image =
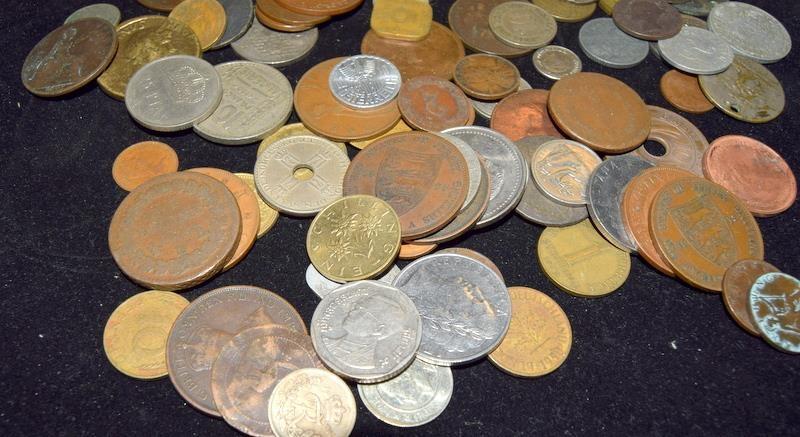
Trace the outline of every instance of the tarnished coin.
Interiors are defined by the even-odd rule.
[[[183,297],[171,292],[151,290],[137,294],[127,299],[114,310],[106,323],[103,335],[103,348],[110,363],[118,370],[128,376],[139,379],[153,379],[167,376],[166,353],[166,341],[171,327],[181,312],[190,302]]]
[[[398,69],[389,60],[371,55],[356,55],[342,60],[335,65],[330,73],[328,83],[334,97],[346,106],[357,109],[372,109],[385,105],[394,100],[400,90],[402,80]]]
[[[291,123],[281,127],[275,132],[264,138],[259,145],[257,152],[257,157],[272,144],[282,139],[295,136],[310,135],[315,136],[316,134],[308,129],[301,123]],[[340,142],[334,142],[345,155],[347,155],[347,149],[345,144]]]
[[[729,1],[727,0],[686,0],[688,1],[673,4],[674,7],[678,9],[681,13],[699,17],[703,17],[707,16],[715,5],[721,3]]]
[[[649,52],[649,46],[645,41],[635,38],[621,31],[611,18],[595,18],[583,24],[579,32],[579,46],[586,56],[600,64],[612,68],[622,69],[634,67],[642,62],[647,56]]]
[[[670,70],[661,77],[660,84],[660,89],[662,94],[666,101],[676,108],[683,111],[696,114],[700,114],[712,110],[714,106],[703,93],[700,87],[698,77],[694,75],[685,74],[677,70]]]
[[[325,277],[315,268],[313,264],[309,264],[305,275],[306,283],[319,298],[323,298],[341,286],[342,286],[342,283],[333,281]],[[395,264],[389,270],[376,280],[388,284],[392,284],[393,280],[401,271]]]
[[[234,197],[223,184],[210,177],[201,174],[188,172],[176,172],[156,177],[142,184],[125,198],[117,209],[111,221],[108,238],[111,254],[122,271],[134,281],[147,287],[162,290],[175,290],[188,288],[203,282],[219,272],[232,255],[239,240],[241,229],[240,213]]]
[[[558,21],[572,23],[583,21],[592,16],[597,6],[596,2],[586,3],[581,3],[571,2],[567,0],[531,0],[534,4],[544,9],[552,15]]]
[[[381,37],[409,41],[418,41],[425,38],[431,30],[433,10],[428,0],[407,0],[399,3],[393,0],[374,0],[370,23],[370,28]]]
[[[276,223],[279,215],[277,211],[265,203],[258,192],[255,184],[254,175],[250,173],[235,173],[251,190],[254,194],[257,200],[259,211],[259,227],[256,237],[259,238],[263,237]]]
[[[474,54],[462,58],[456,65],[454,72],[454,81],[465,93],[474,98],[486,100],[498,100],[518,90],[520,75],[515,65],[509,61],[498,56],[485,54]]]
[[[494,6],[489,15],[489,27],[498,39],[511,46],[523,49],[533,49],[541,47],[552,41],[556,34],[557,27],[556,22],[552,15],[543,9],[528,2],[518,1],[510,1]]]
[[[119,24],[121,17],[121,11],[115,6],[108,3],[96,3],[81,8],[75,11],[66,18],[65,24],[82,19],[89,18],[99,18],[109,22],[115,27]]]
[[[254,14],[254,10],[252,0],[218,0],[223,7],[226,15],[226,23],[225,30],[221,38],[209,48],[211,50],[220,49],[229,45],[234,41],[238,39],[249,29],[253,22]]]
[[[429,254],[436,250],[438,243],[418,244],[414,244],[410,243],[401,245],[400,250],[398,254],[398,258],[402,260],[413,260]]]
[[[284,33],[291,33],[307,31],[315,27],[315,25],[309,24],[291,24],[283,22],[269,15],[260,7],[255,7],[255,16],[258,22],[271,29]]]
[[[411,363],[419,347],[422,334],[422,323],[414,302],[401,291],[390,285],[375,281],[357,281],[343,285],[323,298],[315,310],[310,327],[312,341],[321,359],[335,374],[360,383],[374,383],[387,380],[399,374]]]
[[[252,143],[274,132],[286,122],[291,114],[293,105],[293,92],[288,80],[281,72],[270,66],[247,61],[234,61],[215,65],[215,69],[220,76],[223,90],[222,98],[217,108],[207,119],[194,125],[194,131],[204,138],[217,143],[233,145]]]
[[[707,23],[702,19],[689,15],[681,14],[682,26],[685,27],[693,27],[705,30],[708,30]],[[661,52],[659,48],[658,41],[651,41],[649,44],[650,50],[658,59],[663,60]]]
[[[509,330],[502,342],[488,357],[492,364],[514,376],[527,377],[538,377],[551,373],[563,364],[569,354],[572,344],[572,331],[569,319],[558,303],[544,293],[528,287],[508,287],[512,308]]]
[[[613,20],[623,31],[637,38],[650,41],[661,40],[675,36],[681,30],[682,22],[679,12],[674,7],[664,0],[619,0],[613,8]]]
[[[612,245],[597,232],[589,220],[585,220],[577,224],[566,227],[547,227],[538,239],[537,252],[540,265],[545,274],[561,289],[571,294],[581,297],[599,297],[607,295],[622,286],[628,277],[631,266],[630,255]]]
[[[183,0],[137,0],[139,3],[148,8],[159,11],[168,12],[170,11]]]
[[[684,26],[676,36],[658,41],[658,45],[661,57],[668,63],[679,70],[695,74],[714,74],[719,73],[727,69],[733,61],[734,54],[727,42],[711,31],[689,26]]]
[[[225,30],[227,19],[225,10],[221,4],[216,0],[183,0],[173,8],[169,15],[169,17],[185,24],[193,30],[197,36],[203,51],[207,50],[213,46],[222,36]]]
[[[530,158],[531,166],[531,173],[536,184],[546,196],[558,203],[570,206],[581,206],[587,203],[586,187],[593,170],[602,162],[597,154],[582,144],[574,141],[562,139],[554,139],[540,145]]]
[[[491,119],[494,109],[499,102],[497,101],[487,101],[475,99],[468,97],[475,111],[483,117],[487,119]],[[524,78],[520,78],[520,83],[518,91],[529,90],[533,88],[530,85]]]
[[[185,308],[172,327],[167,342],[167,364],[170,378],[177,391],[189,404],[207,414],[220,417],[212,391],[212,368],[224,346],[239,333],[248,329],[269,325],[280,325],[300,335],[305,335],[306,327],[301,317],[290,303],[279,296],[263,288],[244,285],[235,285],[215,289],[200,296]],[[273,372],[262,372],[267,366],[255,367],[258,378],[248,380],[256,388],[267,382],[261,379],[274,377]],[[259,353],[257,348],[251,353]]]
[[[771,264],[761,260],[740,260],[729,267],[723,276],[722,289],[723,302],[730,315],[739,326],[752,335],[761,336],[761,333],[750,315],[750,303],[749,299],[750,291],[757,279],[766,273],[779,272],[779,269]]]
[[[332,16],[320,15],[310,15],[298,13],[285,8],[279,4],[274,0],[256,0],[257,9],[273,19],[273,21],[279,21],[286,25],[303,26],[314,26],[330,20]]]
[[[286,8],[297,13],[319,16],[328,16],[344,14],[353,10],[360,6],[364,0],[329,0],[325,1],[315,0],[276,0],[277,3]]]
[[[411,127],[409,127],[402,119],[397,122],[397,124],[388,131],[375,137],[369,139],[358,141],[353,140],[349,142],[352,146],[360,150],[365,148],[374,142],[378,140],[388,136],[396,133],[409,132],[413,130]]]
[[[567,75],[577,73],[582,70],[582,63],[579,57],[570,49],[556,45],[549,45],[536,50],[531,58],[535,69],[542,75],[550,79],[557,80]]]
[[[458,149],[464,158],[467,164],[468,180],[468,185],[467,194],[459,212],[464,211],[472,202],[478,193],[479,188],[483,171],[481,163],[481,159],[475,150],[462,140],[454,136],[446,134],[438,133],[439,136],[445,139]]]
[[[401,113],[407,123],[417,129],[433,132],[439,132],[448,128],[472,124],[475,117],[475,112],[469,100],[462,90],[450,82],[435,76],[419,76],[405,82],[400,90],[397,102]]]
[[[710,30],[727,42],[734,51],[738,54],[761,63],[770,63],[779,61],[788,55],[791,50],[792,44],[790,35],[781,22],[772,15],[756,6],[742,2],[735,1],[717,4],[713,7],[708,15],[708,25]]]
[[[756,217],[767,217],[776,215],[786,210],[794,204],[797,194],[797,183],[792,170],[782,157],[769,146],[749,137],[736,135],[727,135],[714,140],[702,159],[703,174],[710,180],[724,187],[736,195]]]
[[[798,296],[800,296],[800,281],[796,278],[785,273],[773,272],[762,275],[754,283],[749,293],[750,315],[764,338],[771,345],[784,352],[796,354],[800,354],[800,335],[796,329],[800,322],[800,307],[798,307]]]
[[[479,252],[467,248],[455,247],[443,249],[437,253],[445,254],[450,253],[465,256],[481,263],[488,267],[505,283],[504,277],[496,264],[487,257]]]
[[[506,136],[513,141],[517,141],[525,137],[545,135],[561,137],[561,133],[557,130],[549,116],[547,106],[549,92],[541,89],[531,89],[529,90],[522,90],[512,94],[497,103],[492,113],[490,124],[491,128]]]
[[[600,0],[597,2],[599,6],[607,15],[611,16],[613,13],[613,9],[615,6],[619,1],[620,0]]]
[[[179,160],[175,150],[168,145],[157,141],[143,141],[132,145],[123,150],[115,159],[112,168],[112,176],[117,185],[127,191],[131,191],[143,183],[159,175],[176,172],[179,166]]]
[[[650,153],[643,145],[627,153],[657,165],[672,166],[688,170],[699,176],[703,176],[701,163],[705,152],[709,144],[702,132],[688,120],[678,114],[656,106],[647,106],[651,116],[651,129],[647,139],[661,144],[665,150],[665,154],[657,156]]]
[[[466,46],[475,51],[507,57],[516,57],[527,53],[531,50],[512,47],[498,39],[492,32],[489,25],[489,14],[493,8],[505,2],[507,0],[456,0],[450,7],[448,14],[448,22],[450,27],[458,36]]]
[[[276,67],[288,65],[301,59],[309,53],[318,40],[318,31],[316,27],[306,31],[290,33],[273,31],[257,21],[254,21],[247,32],[231,44],[234,51],[245,60],[272,65]]]
[[[434,420],[445,410],[452,396],[453,390],[453,381],[452,372],[449,367],[432,365],[416,358],[410,366],[399,375],[392,379],[378,384],[358,384],[358,391],[360,398],[369,411],[379,419],[384,422],[394,426],[405,427],[421,426]]]
[[[507,288],[501,279],[484,264],[462,255],[452,254],[433,254],[419,259],[406,266],[394,282],[414,303],[422,319],[422,340],[417,354],[418,358],[432,364],[447,366],[467,363],[480,359],[495,349],[507,332],[510,320],[511,304]]]
[[[112,61],[117,50],[118,41],[114,26],[106,20],[98,18],[88,18],[77,21],[68,22],[51,32],[36,44],[26,57],[21,72],[21,80],[26,89],[37,96],[46,97],[55,97],[70,93],[89,83],[101,74]]]

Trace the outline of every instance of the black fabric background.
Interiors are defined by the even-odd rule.
[[[109,220],[125,194],[111,179],[111,165],[116,155],[129,144],[149,139],[166,141],[176,149],[183,169],[209,165],[235,171],[252,171],[257,145],[230,147],[215,145],[188,131],[162,136],[144,130],[129,117],[123,103],[109,98],[94,83],[66,98],[47,100],[30,95],[21,85],[19,75],[24,58],[36,42],[87,1],[4,2],[1,14],[2,62],[0,193],[0,343],[3,352],[0,367],[0,435],[235,435],[224,421],[207,417],[187,405],[166,379],[148,382],[133,380],[114,370],[103,355],[102,334],[105,321],[117,305],[142,289],[121,275],[110,256],[106,240]],[[453,370],[455,387],[450,407],[431,425],[404,430],[381,423],[360,404],[354,435],[676,435],[796,435],[800,417],[800,357],[781,353],[739,328],[728,315],[719,295],[699,291],[662,275],[634,256],[629,280],[614,295],[594,300],[572,297],[550,283],[539,268],[535,246],[543,228],[511,215],[496,225],[447,245],[471,248],[484,253],[498,265],[509,284],[539,288],[560,303],[571,320],[575,340],[567,362],[553,374],[534,380],[517,379],[502,373],[486,360]],[[183,295],[191,300],[217,286],[251,283],[276,291],[295,305],[308,324],[318,299],[305,284],[304,273],[308,263],[304,242],[310,220],[281,217],[274,229],[257,243],[248,257],[234,269]],[[703,115],[684,114],[711,140],[726,134],[744,134],[762,140],[782,154],[796,172],[800,167],[797,47],[788,58],[767,67],[782,81],[787,97],[786,111],[776,120],[761,126],[739,122],[716,110]],[[357,11],[320,26],[320,39],[310,56],[282,70],[294,86],[305,70],[327,58],[359,54],[360,40],[368,28],[372,2],[368,1]],[[581,55],[585,71],[602,72],[623,80],[639,92],[647,103],[670,108],[658,91],[658,78],[669,69],[651,55],[643,64],[628,70],[610,70],[587,59],[579,50],[577,36],[580,24],[559,24],[555,44],[567,46]],[[778,217],[758,220],[765,239],[766,259],[790,274],[800,274],[798,205]],[[752,1],[782,20],[796,44],[800,43],[800,5],[794,1]],[[513,61],[534,88],[550,88],[551,82],[535,73],[529,55]],[[152,13],[132,0],[110,0],[122,10],[124,19]],[[239,58],[230,48],[203,55],[213,64]],[[445,24],[450,1],[432,1],[435,20]],[[599,8],[594,17],[606,16]]]

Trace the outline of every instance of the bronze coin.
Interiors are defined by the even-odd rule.
[[[508,0],[458,0],[450,6],[448,14],[448,22],[451,28],[471,50],[507,57],[516,57],[529,53],[531,49],[514,48],[504,43],[495,36],[489,25],[489,14],[494,7]]]
[[[499,100],[517,91],[520,81],[520,73],[514,64],[507,60],[498,56],[485,54],[474,54],[462,58],[456,65],[454,72],[454,81],[466,94],[477,99],[486,100]]]
[[[343,14],[352,11],[361,5],[364,0],[276,0],[277,3],[287,9],[296,13],[315,16],[330,16]]]
[[[670,38],[678,34],[683,26],[683,21],[679,11],[664,0],[619,0],[614,7],[612,18],[620,29],[636,38],[653,41]]]
[[[154,141],[143,141],[132,145],[123,150],[116,158],[112,166],[112,176],[117,185],[127,191],[131,191],[143,183],[159,175],[176,172],[179,166],[179,161],[175,150],[165,143]]]
[[[267,14],[259,8],[255,8],[255,15],[260,23],[274,30],[285,32],[300,32],[308,30],[314,27],[314,25],[298,25],[285,23],[275,19]]]
[[[428,254],[434,251],[439,245],[435,243],[429,244],[414,244],[410,243],[408,244],[402,244],[399,251],[398,258],[402,260],[412,260]]]
[[[364,37],[361,44],[361,53],[378,56],[388,59],[400,70],[402,79],[406,81],[419,76],[433,75],[445,80],[451,80],[456,63],[466,54],[463,44],[453,32],[446,27],[436,22],[432,22],[431,30],[426,37],[418,41],[405,41],[380,37],[373,30],[369,30]]]
[[[779,214],[792,206],[795,201],[797,193],[796,179],[790,167],[777,152],[768,146],[752,138],[736,135],[725,135],[713,141],[703,156],[703,172],[708,179],[724,187],[736,195],[755,216],[767,217]]]
[[[42,97],[54,97],[64,95],[83,87],[102,73],[111,62],[116,52],[118,43],[116,31],[113,25],[105,20],[97,18],[87,18],[64,24],[51,32],[36,44],[26,58],[21,71],[22,83],[29,92]]]
[[[371,138],[379,135],[389,130],[398,123],[401,117],[396,100],[376,109],[368,110],[355,110],[341,104],[333,95],[328,84],[328,80],[333,67],[345,58],[334,58],[318,64],[307,71],[298,82],[294,94],[294,105],[297,115],[305,126],[312,131],[330,139],[341,142]]]
[[[453,247],[440,250],[438,253],[450,253],[462,255],[475,260],[487,266],[491,270],[505,283],[504,277],[496,264],[487,257],[479,252],[467,248]]]
[[[111,254],[122,271],[134,281],[148,288],[168,291],[184,289],[200,284],[219,272],[232,255],[239,241],[241,226],[239,209],[231,192],[221,183],[210,177],[201,174],[188,172],[178,172],[158,176],[139,186],[124,199],[116,211],[110,224],[108,240]]]
[[[473,106],[461,89],[446,80],[433,76],[420,76],[404,82],[400,90],[397,101],[401,114],[407,123],[415,129],[435,132],[439,132],[449,128],[468,125],[474,121],[475,114]]]
[[[549,91],[539,89],[519,90],[499,102],[493,110],[490,122],[491,128],[505,135],[514,142],[529,136],[547,136],[562,137],[561,133],[557,130],[548,113],[547,106]]]
[[[738,325],[750,334],[761,337],[761,333],[753,321],[750,312],[749,293],[756,280],[763,274],[773,272],[780,272],[777,268],[771,264],[761,260],[740,260],[729,267],[723,276],[722,289],[722,295],[725,306],[731,316]]]
[[[313,26],[329,20],[331,16],[315,16],[295,13],[281,6],[274,0],[256,0],[257,9],[274,20],[290,25],[303,26]]]
[[[707,112],[713,109],[714,105],[708,100],[701,90],[697,76],[684,73],[677,70],[670,70],[661,77],[660,84],[660,89],[663,96],[671,105],[680,110],[691,113],[699,114]]]
[[[413,240],[433,233],[442,228],[454,218],[462,206],[467,194],[469,179],[466,161],[460,151],[447,140],[434,134],[423,132],[407,132],[391,135],[377,140],[356,155],[346,172],[343,183],[344,196],[359,194],[372,195],[388,202],[399,216],[401,228],[401,237],[405,240]]]
[[[585,144],[594,150],[606,153],[622,153],[636,148],[646,140],[651,128],[651,117],[644,102],[637,92],[619,80],[600,73],[580,72],[565,77],[556,82],[551,88],[548,103],[550,115],[557,126],[570,137]]]
[[[682,168],[692,172],[699,176],[703,176],[702,167],[702,158],[709,145],[708,141],[699,129],[687,119],[671,111],[659,107],[648,105],[647,108],[651,115],[651,129],[647,139],[661,144],[665,150],[665,154],[656,156],[652,154],[643,146],[639,147],[628,153],[656,165],[672,166]]]
[[[172,10],[176,6],[184,0],[136,0],[141,4],[147,8],[159,11],[168,12]]]

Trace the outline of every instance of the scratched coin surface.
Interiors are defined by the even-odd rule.
[[[723,276],[722,291],[723,302],[730,315],[739,326],[752,335],[761,336],[761,333],[750,315],[750,304],[749,297],[752,286],[760,276],[766,273],[779,272],[779,269],[771,264],[761,260],[740,260],[730,266]]]
[[[416,129],[432,132],[439,132],[448,128],[472,124],[475,117],[475,112],[468,98],[461,89],[449,81],[435,76],[418,76],[403,83],[397,99],[399,110],[408,124]]]
[[[226,21],[225,30],[221,38],[210,47],[210,50],[220,49],[229,45],[234,41],[240,38],[249,28],[253,22],[254,14],[254,10],[252,0],[218,0],[224,9],[226,16]]]
[[[507,0],[457,0],[450,7],[447,21],[451,29],[455,32],[465,45],[474,51],[508,57],[516,57],[527,53],[531,50],[512,47],[498,39],[491,30],[489,23],[489,15],[493,8],[505,2]]]
[[[579,57],[571,50],[565,47],[554,45],[550,45],[537,49],[532,56],[532,61],[535,69],[542,75],[550,79],[557,80],[567,75],[577,73],[582,71],[582,63]]]
[[[531,165],[531,173],[536,184],[544,194],[554,201],[569,206],[581,206],[587,203],[586,187],[593,171],[602,161],[594,151],[575,141],[563,139],[554,139],[540,145],[530,159]]]
[[[413,301],[422,319],[422,340],[416,357],[431,364],[449,366],[468,363],[482,358],[495,349],[507,332],[510,320],[511,304],[507,288],[501,279],[482,263],[459,254],[432,254],[410,263],[395,280],[394,285],[402,290]]]
[[[708,25],[709,29],[726,41],[736,53],[761,63],[770,63],[779,61],[788,55],[791,50],[792,44],[790,35],[781,22],[772,15],[756,6],[742,2],[725,2],[714,6],[708,14]]]
[[[658,46],[661,57],[668,63],[679,70],[695,74],[718,74],[728,68],[733,61],[734,53],[726,41],[716,34],[708,30],[690,26],[683,26],[680,32],[673,37],[658,41]]]
[[[334,66],[329,76],[328,84],[334,97],[346,106],[356,109],[371,109],[385,105],[392,101],[399,93],[402,82],[400,72],[391,62],[381,57],[370,55],[356,55],[344,59]]]
[[[333,281],[324,276],[315,268],[313,264],[309,264],[305,276],[307,285],[321,298],[323,298],[341,286],[342,286],[342,283]],[[397,265],[393,265],[390,269],[374,280],[391,285],[394,279],[401,271]]]
[[[454,82],[468,95],[474,98],[486,100],[498,100],[515,92],[519,88],[520,73],[514,64],[499,56],[484,54],[473,54],[465,57],[458,61],[453,74]]]
[[[82,19],[89,18],[99,18],[109,22],[114,26],[119,24],[121,17],[121,11],[115,6],[108,3],[96,3],[81,8],[75,11],[65,19],[65,24]]]
[[[704,113],[712,110],[714,106],[703,93],[697,76],[683,73],[677,70],[670,70],[661,77],[660,84],[660,89],[662,94],[666,101],[676,108],[686,112],[698,114]]]
[[[191,28],[197,36],[202,50],[207,50],[215,44],[222,36],[225,30],[227,18],[225,10],[221,4],[216,0],[183,0],[170,12],[169,17],[178,21],[182,22]]]
[[[259,211],[259,226],[257,234],[257,238],[263,237],[276,223],[279,215],[277,211],[264,202],[257,190],[255,183],[254,175],[250,173],[235,173],[251,190],[254,194],[257,200]]]
[[[556,22],[552,15],[543,9],[529,2],[517,1],[509,1],[498,5],[491,9],[489,16],[489,26],[492,32],[505,44],[523,49],[533,49],[541,47],[549,43],[555,37],[557,28]]]
[[[664,0],[619,0],[614,7],[612,16],[615,23],[623,31],[637,38],[650,41],[661,40],[672,37],[681,32],[682,22],[679,11]]]
[[[380,36],[384,38],[412,41],[418,41],[425,38],[431,30],[433,10],[428,0],[410,0],[399,2],[392,0],[373,0],[373,10],[370,20],[370,28]]]
[[[545,135],[561,137],[560,133],[554,125],[548,113],[547,104],[549,92],[541,89],[529,89],[516,92],[506,97],[497,104],[492,113],[490,123],[491,128],[506,136],[513,141],[517,141],[525,137]]]
[[[612,68],[622,69],[634,67],[642,62],[647,56],[649,52],[648,44],[644,41],[633,37],[620,30],[611,18],[595,18],[583,24],[579,32],[579,46],[586,56],[600,64]]]
[[[487,119],[491,119],[494,109],[499,102],[500,101],[489,101],[476,99],[469,97],[468,98],[471,102],[473,107],[478,114]],[[519,91],[532,89],[531,85],[523,78],[521,76],[520,80],[520,84],[518,90]]]
[[[749,293],[750,315],[766,341],[781,351],[800,355],[800,335],[796,328],[800,323],[800,307],[797,302],[800,295],[800,281],[796,278],[787,274],[778,272],[766,273],[758,278],[753,285]]]
[[[132,145],[123,150],[115,159],[112,168],[112,176],[117,185],[127,191],[131,191],[143,183],[159,175],[176,172],[179,165],[179,159],[174,149],[168,145],[157,141],[143,141]]]
[[[240,56],[246,60],[271,65],[277,67],[291,64],[299,60],[309,53],[318,40],[318,31],[316,27],[305,31],[289,33],[275,31],[266,27],[256,20],[252,24],[247,32],[231,44],[232,49]]]

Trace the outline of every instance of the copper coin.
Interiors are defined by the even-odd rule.
[[[670,70],[661,77],[660,84],[660,89],[663,96],[671,105],[680,110],[691,113],[699,114],[707,112],[713,109],[714,105],[708,100],[701,90],[697,76],[684,73],[677,70]]]
[[[454,247],[443,249],[436,253],[452,253],[462,255],[477,261],[487,266],[491,270],[505,283],[505,280],[501,272],[495,263],[490,259],[484,255],[474,250],[466,248]]]
[[[529,53],[531,49],[514,48],[504,43],[495,36],[489,25],[489,14],[494,7],[508,0],[458,0],[450,6],[448,14],[448,22],[451,28],[471,50],[507,57],[516,57]]]
[[[331,16],[315,16],[297,13],[289,10],[281,6],[274,0],[256,0],[257,8],[264,14],[275,20],[289,25],[306,26],[313,26],[329,20]]]
[[[343,14],[352,11],[361,5],[364,0],[276,0],[277,3],[287,9],[296,13],[317,16],[330,16]]]
[[[285,32],[302,32],[314,28],[316,25],[301,24],[303,25],[291,24],[285,23],[275,19],[264,12],[259,8],[255,8],[255,16],[260,23],[274,30]]]
[[[517,91],[520,81],[520,73],[514,64],[507,60],[498,56],[485,54],[474,54],[462,58],[456,65],[454,72],[454,81],[468,96],[484,100],[499,100]]]
[[[761,333],[751,318],[750,312],[749,293],[756,280],[763,274],[781,271],[771,264],[761,260],[741,260],[730,266],[723,276],[722,289],[722,295],[725,306],[731,316],[738,325],[750,334],[761,337]]]
[[[159,11],[168,12],[172,10],[176,6],[184,0],[136,0],[141,4],[147,8]]]
[[[607,153],[622,153],[636,148],[646,140],[651,128],[650,115],[643,100],[636,91],[617,79],[598,73],[580,72],[565,77],[556,82],[551,88],[548,103],[550,115],[557,126],[570,137],[583,143],[595,150]]]
[[[123,150],[116,158],[112,166],[112,176],[117,185],[127,191],[131,191],[143,183],[159,175],[176,172],[179,166],[179,161],[175,150],[165,143],[154,141],[143,141],[132,145]]]
[[[369,194],[384,200],[391,205],[400,218],[401,236],[404,240],[411,240],[431,234],[442,228],[454,218],[462,206],[466,197],[469,183],[467,163],[460,151],[447,140],[434,134],[423,132],[407,132],[387,136],[374,142],[355,156],[345,175],[343,185],[344,196],[359,194]]]
[[[366,139],[380,135],[395,126],[401,116],[395,100],[379,108],[370,110],[357,110],[346,107],[337,100],[330,91],[328,80],[333,67],[345,58],[335,58],[323,62],[311,68],[301,77],[295,89],[294,104],[297,115],[306,127],[318,134],[337,141],[346,141]]]
[[[638,254],[652,266],[666,275],[674,276],[674,271],[667,261],[660,255],[650,234],[649,226],[650,218],[650,210],[652,202],[659,190],[669,183],[681,178],[698,176],[680,168],[658,166],[644,170],[630,181],[624,190],[620,205],[624,225],[628,230],[638,249]]]
[[[474,121],[475,113],[470,102],[462,90],[448,81],[434,76],[420,76],[404,82],[399,93],[397,102],[401,113],[406,122],[415,129],[427,131],[438,132],[448,128],[469,125]]]
[[[654,41],[670,38],[678,34],[683,25],[683,21],[678,10],[664,0],[621,0],[614,6],[612,18],[619,28],[625,32],[639,39]]]
[[[548,113],[547,106],[549,91],[538,89],[530,89],[528,90],[521,90],[501,100],[495,107],[492,113],[490,124],[491,128],[505,135],[514,142],[529,136],[547,136],[562,137],[561,133],[555,127]]]
[[[406,81],[419,76],[433,75],[445,80],[451,80],[456,63],[465,55],[465,50],[461,40],[446,27],[436,22],[432,22],[431,30],[426,37],[418,41],[405,41],[393,39],[383,38],[370,29],[364,37],[361,44],[361,53],[379,56],[389,60],[400,70],[402,79]]]
[[[708,179],[721,185],[739,197],[753,214],[760,217],[768,217],[781,213],[793,205],[797,194],[797,186],[795,177],[791,169],[781,156],[770,147],[752,138],[736,135],[727,135],[713,141],[703,157],[703,172]]]
[[[438,244],[434,243],[430,244],[410,244],[402,244],[399,251],[398,258],[402,260],[412,260],[428,254],[432,252],[437,248]]]
[[[42,97],[55,97],[70,93],[89,83],[102,73],[111,62],[117,50],[118,41],[114,26],[106,20],[95,18],[88,18],[64,24],[52,31],[35,45],[26,58],[21,71],[22,83],[29,92]]]
[[[695,287],[711,291],[721,291],[724,272],[735,262],[744,259],[763,259],[763,241],[758,224],[742,202],[724,188],[705,179],[695,177],[678,179],[667,184],[656,195],[651,208],[650,231],[659,252],[679,277]]]

